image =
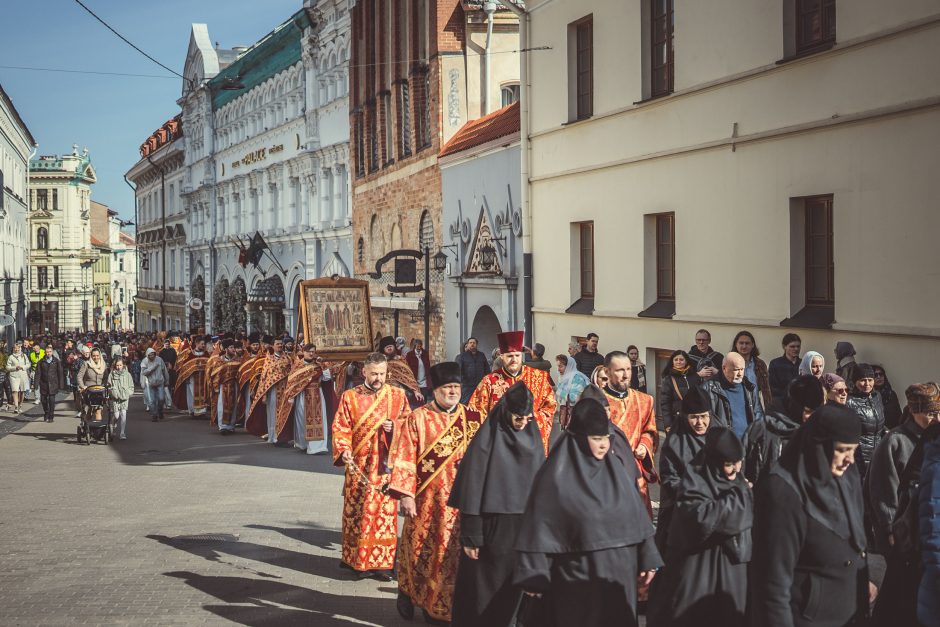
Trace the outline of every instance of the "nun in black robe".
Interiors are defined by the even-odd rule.
[[[648,625],[652,627],[698,627],[706,616],[710,624],[725,627],[744,627],[747,598],[747,570],[751,555],[751,530],[753,522],[753,505],[751,489],[740,469],[745,450],[734,432],[724,427],[717,426],[707,431],[703,448],[687,468],[678,487],[665,556],[665,566],[657,576],[652,589]],[[737,464],[734,477],[729,479],[723,468],[726,463]]]
[[[692,386],[682,400],[681,417],[674,422],[659,453],[660,503],[657,522],[656,539],[657,546],[662,554],[666,553],[667,540],[670,522],[678,488],[687,467],[696,455],[701,451],[705,441],[705,433],[699,434],[694,431],[688,419],[688,415],[703,414],[711,411],[711,404],[708,395],[698,387]],[[705,431],[717,425],[710,415]]]
[[[755,503],[754,550],[751,571],[751,618],[754,626],[793,627],[839,627],[863,624],[867,618],[869,601],[866,537],[864,530],[861,480],[855,465],[845,466],[849,459],[835,458],[836,443],[850,445],[859,443],[861,428],[858,416],[850,409],[838,404],[826,404],[816,410],[791,438],[778,461],[757,487]],[[841,473],[832,473],[833,462]]]
[[[457,573],[451,625],[455,627],[506,627],[513,622],[523,592],[511,582],[515,558],[514,546],[532,483],[545,458],[544,449],[536,421],[531,420],[518,430],[513,426],[513,415],[532,418],[533,397],[522,381],[512,385],[494,407],[472,440],[460,464],[448,504],[459,511],[461,553]],[[471,559],[466,549],[478,549],[478,559]]]
[[[582,399],[575,405],[567,431],[562,435],[535,479],[516,544],[518,558],[514,581],[528,593],[542,594],[549,618],[539,623],[540,627],[613,627],[633,627],[638,625],[636,611],[638,577],[648,578],[663,564],[653,539],[654,531],[637,485],[638,473],[635,463],[625,464],[619,452],[620,444],[603,407],[594,399]],[[587,440],[592,436],[610,437],[610,447],[603,459],[596,459]]]

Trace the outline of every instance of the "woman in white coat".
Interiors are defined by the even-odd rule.
[[[30,363],[28,357],[23,351],[22,342],[17,342],[13,349],[13,353],[8,357],[6,368],[10,385],[12,391],[14,408],[13,413],[18,414],[24,398],[24,392],[30,388],[29,373]]]

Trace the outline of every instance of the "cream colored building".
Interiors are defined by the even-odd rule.
[[[854,343],[860,361],[882,362],[899,392],[910,382],[936,378],[940,325],[935,248],[940,225],[936,171],[940,129],[940,1],[908,0],[887,3],[874,0],[805,2],[585,0],[581,2],[529,0],[528,65],[523,97],[523,178],[531,181],[524,193],[525,248],[532,253],[534,336],[553,350],[562,350],[573,337],[596,331],[602,352],[637,344],[649,367],[662,370],[662,351],[690,347],[696,329],[709,327],[715,348],[725,353],[737,330],[753,331],[767,360],[781,354],[780,339],[787,330],[801,334],[804,348],[820,351],[834,370],[833,348],[838,339]]]
[[[76,144],[71,153],[61,156],[40,156],[29,163],[30,244],[29,293],[30,309],[28,330],[32,335],[80,330],[93,330],[94,285],[93,266],[99,254],[91,245],[90,222],[91,187],[97,180],[87,149],[80,152]]]

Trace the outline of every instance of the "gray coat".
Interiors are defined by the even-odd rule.
[[[170,380],[168,371],[162,358],[156,356],[152,362],[147,356],[141,362],[141,375],[147,379],[147,382],[150,387],[162,387],[168,385]]]
[[[900,495],[900,479],[924,430],[912,419],[908,419],[905,423],[891,430],[879,443],[875,449],[870,464],[870,469],[865,478],[865,494],[868,510],[874,530],[875,551],[884,555],[891,551],[887,536],[892,533],[898,514]]]

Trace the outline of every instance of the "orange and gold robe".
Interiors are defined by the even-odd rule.
[[[502,368],[484,376],[468,402],[468,408],[481,413],[484,418],[512,385],[521,380],[533,395],[533,414],[540,431],[546,453],[549,449],[549,440],[556,408],[556,400],[549,382],[549,373],[523,365],[518,375],[513,377]]]
[[[432,402],[413,411],[397,432],[391,453],[393,465],[389,492],[397,498],[408,496],[416,499],[416,517],[406,519],[403,527],[398,566],[399,590],[434,618],[450,622],[456,575],[460,553],[458,511],[447,506],[459,463],[482,421],[481,415],[460,405],[451,413],[443,412]]]
[[[244,355],[239,368],[238,379],[239,392],[244,405],[245,415],[247,419],[247,410],[250,409],[251,400],[253,396],[253,390],[260,376],[256,376],[256,367],[264,361],[263,357],[258,354],[249,354]]]
[[[405,360],[401,358],[395,358],[388,361],[388,382],[410,390],[410,391],[420,393],[420,387],[413,373]]]
[[[235,423],[243,410],[243,397],[239,394],[238,375],[241,363],[237,358],[228,360],[223,357],[213,357],[208,360],[207,367],[207,392],[210,410],[210,424],[216,425],[218,420],[220,392],[222,403],[222,422],[218,425],[220,429],[234,429]]]
[[[611,394],[606,387],[604,391],[609,404],[611,421],[625,433],[632,450],[636,450],[639,444],[643,444],[647,450],[648,462],[655,469],[654,454],[658,449],[658,435],[655,418],[654,401],[652,396],[632,389],[622,398],[617,395]],[[637,481],[651,517],[652,510],[647,481],[641,475]]]
[[[293,365],[294,361],[292,357],[285,353],[278,355],[272,353],[263,358],[260,379],[252,395],[251,404],[245,424],[246,431],[257,436],[268,434],[270,441],[275,442],[274,434],[268,433],[265,399],[269,390],[275,388],[277,399],[281,396],[286,385],[288,375]]]
[[[335,366],[331,368],[328,364],[314,362],[309,364],[300,359],[288,376],[283,394],[278,395],[276,421],[279,436],[289,423],[295,404],[296,399],[299,395],[304,394],[305,431],[303,441],[308,442],[325,442],[326,435],[324,427],[326,417],[323,414],[322,410],[320,386],[324,371],[324,366],[330,369],[330,376],[335,378],[334,368],[338,370],[341,366]]]
[[[358,471],[348,465],[345,470],[343,519],[342,524],[342,561],[357,571],[392,569],[395,563],[397,532],[396,501],[382,490],[389,480],[387,469],[390,446],[395,429],[399,429],[411,412],[403,390],[386,384],[376,392],[362,384],[343,393],[332,427],[334,465],[343,465],[342,456],[345,451],[351,451],[354,463]],[[387,419],[394,423],[393,432],[388,434],[382,427]]]
[[[194,352],[187,351],[178,357],[177,364],[177,378],[173,393],[173,402],[178,409],[186,408],[194,414],[201,414],[207,412],[206,375],[206,368],[209,357],[205,352],[197,356]],[[188,406],[187,388],[189,380],[192,379],[193,407]]]

